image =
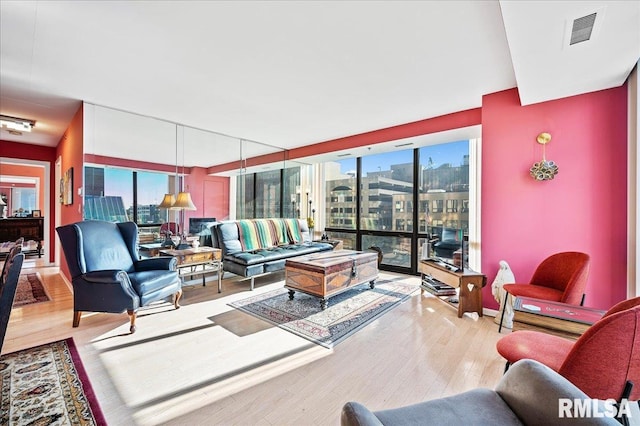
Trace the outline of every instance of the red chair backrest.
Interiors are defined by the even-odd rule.
[[[632,308],[605,316],[588,329],[575,343],[558,372],[592,398],[603,399],[611,398],[619,400],[622,395],[627,380],[634,382],[634,386],[631,393],[630,400],[640,400],[640,305]]]
[[[165,231],[169,230],[174,235],[179,233],[179,225],[175,222],[167,222],[162,224],[161,224],[159,233],[160,232],[162,234],[167,232]]]
[[[530,284],[552,288],[564,292],[560,302],[576,305],[580,305],[588,277],[590,261],[589,255],[579,252],[561,252],[550,256],[543,261],[536,269],[532,278]]]
[[[605,317],[613,314],[619,312],[629,309],[636,306],[640,305],[640,297],[635,297],[635,298],[624,300],[616,304],[612,307],[605,313],[603,317]]]

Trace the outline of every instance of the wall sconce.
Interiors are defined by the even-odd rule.
[[[551,134],[545,132],[538,134],[536,141],[543,146],[543,156],[542,161],[534,163],[530,170],[530,174],[534,179],[539,181],[552,180],[558,173],[558,166],[552,161],[546,159],[545,146],[551,141]]]

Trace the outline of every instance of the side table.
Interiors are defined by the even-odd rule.
[[[592,324],[601,319],[605,311],[587,307],[573,305],[557,302],[524,297],[517,297],[514,304],[514,308],[513,331],[520,330],[532,330],[539,331],[575,340],[587,330]]]
[[[430,259],[420,260],[419,270],[429,282],[443,284],[454,289],[458,289],[458,299],[457,303],[450,303],[451,297],[444,298],[440,297],[439,298],[457,308],[458,312],[458,318],[462,317],[465,312],[475,312],[481,317],[483,316],[482,293],[482,289],[486,284],[486,275],[467,269],[460,271],[454,271]],[[434,292],[430,286],[423,284],[421,287],[423,291],[427,291],[439,297],[438,292]]]
[[[183,281],[185,276],[202,275],[202,281],[204,287],[206,284],[205,275],[209,273],[216,272],[218,281],[218,292],[221,293],[222,289],[222,271],[223,267],[222,258],[222,253],[221,249],[209,247],[204,247],[192,248],[180,250],[168,249],[163,249],[159,250],[159,255],[171,256],[176,257],[178,262],[177,267],[180,276]]]

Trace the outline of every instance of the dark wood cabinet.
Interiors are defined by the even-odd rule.
[[[24,237],[25,241],[32,240],[36,241],[37,243],[38,256],[41,257],[41,245],[44,238],[44,220],[41,216],[40,218],[12,218],[0,219],[0,242],[14,241],[21,237]]]

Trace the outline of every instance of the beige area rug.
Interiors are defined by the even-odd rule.
[[[19,276],[18,284],[14,301],[13,306],[18,307],[31,304],[49,301],[50,299],[44,287],[39,273],[27,273]]]
[[[230,306],[274,324],[281,328],[327,348],[330,348],[342,341],[369,323],[409,298],[420,287],[391,279],[376,280],[375,288],[371,289],[367,283],[353,288],[330,298],[328,307],[322,311],[318,298],[297,291],[293,300],[289,300],[288,289],[282,288],[231,303]]]

